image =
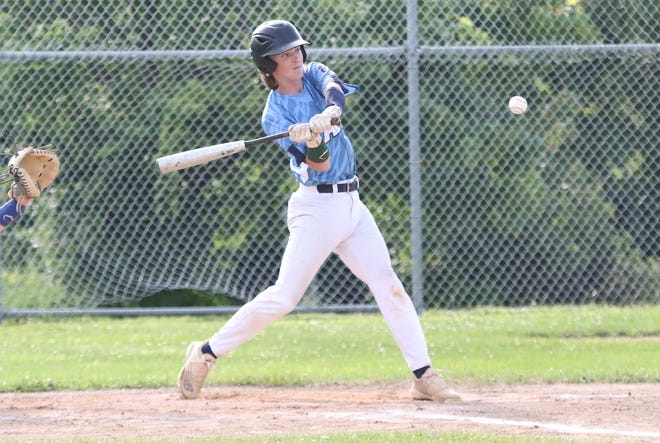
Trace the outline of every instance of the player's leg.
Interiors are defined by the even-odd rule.
[[[275,284],[258,294],[255,298],[244,305],[206,342],[197,342],[190,345],[194,348],[188,352],[186,364],[179,374],[179,385],[182,396],[186,398],[193,398],[197,396],[209,369],[213,366],[216,358],[227,354],[255,336],[268,325],[290,312],[296,307],[313,278],[328,256],[334,249],[349,227],[344,215],[348,213],[345,207],[341,207],[339,199],[317,199],[298,191],[292,195],[289,203],[288,216],[289,237],[280,268],[279,276]]]
[[[267,326],[290,312],[296,307],[313,278],[333,248],[329,244],[324,251],[314,244],[319,232],[311,225],[301,220],[291,228],[289,238],[283,256],[277,281],[244,305],[225,323],[221,329],[210,338],[209,344],[214,354],[220,357],[229,353],[242,344],[254,337]]]
[[[348,212],[346,203],[334,198],[323,199],[302,190],[293,194],[289,202],[288,217],[289,238],[283,256],[277,281],[239,309],[221,329],[210,338],[209,345],[216,356],[224,356],[253,337],[271,323],[292,311],[298,304],[315,275],[329,255],[349,230],[345,219]]]
[[[284,253],[277,281],[241,307],[211,338],[204,342],[194,342],[189,346],[186,357],[186,362],[179,374],[179,388],[183,398],[194,398],[198,396],[208,372],[213,366],[217,358],[226,355],[255,336],[267,326],[288,313],[295,308],[325,258],[320,255],[321,251],[308,247],[318,233],[305,223],[298,223],[290,229],[290,235]]]
[[[352,235],[340,244],[336,250],[341,259],[354,274],[368,285],[370,290],[374,296],[388,326],[410,369],[414,370],[430,364],[426,341],[416,312],[411,300],[393,269],[385,241],[370,212],[357,198],[354,210],[356,215]]]
[[[410,369],[416,375],[412,390],[414,397],[442,401],[450,399],[457,400],[461,397],[450,389],[432,368],[425,337],[413,303],[393,269],[386,244],[369,210],[361,202],[356,201],[357,221],[352,235],[339,245],[336,251],[344,262],[354,274],[368,285],[391,332]]]

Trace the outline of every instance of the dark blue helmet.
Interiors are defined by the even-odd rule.
[[[259,71],[265,74],[272,74],[278,65],[268,56],[279,54],[287,51],[300,45],[304,61],[307,57],[304,45],[311,44],[304,40],[294,25],[287,21],[283,20],[272,20],[263,23],[256,28],[252,34],[250,49],[252,59]]]

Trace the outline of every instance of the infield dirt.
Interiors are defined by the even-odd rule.
[[[4,441],[131,440],[173,440],[222,437],[322,436],[337,433],[353,434],[365,431],[476,431],[489,434],[565,438],[571,441],[660,442],[660,383],[630,384],[452,385],[463,394],[463,402],[443,404],[409,400],[407,383],[392,384],[338,385],[316,385],[291,388],[244,386],[206,386],[200,399],[180,400],[176,388],[45,392],[0,394],[0,439]]]

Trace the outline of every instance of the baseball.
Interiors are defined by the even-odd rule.
[[[515,114],[522,114],[526,111],[527,107],[527,103],[526,99],[520,96],[514,96],[510,98],[508,105],[510,111]]]

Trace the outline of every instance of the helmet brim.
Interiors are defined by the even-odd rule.
[[[270,56],[280,54],[299,46],[309,45],[310,43],[308,41],[301,39],[297,39],[297,40],[281,45],[271,48],[267,51],[262,54],[264,56]]]

